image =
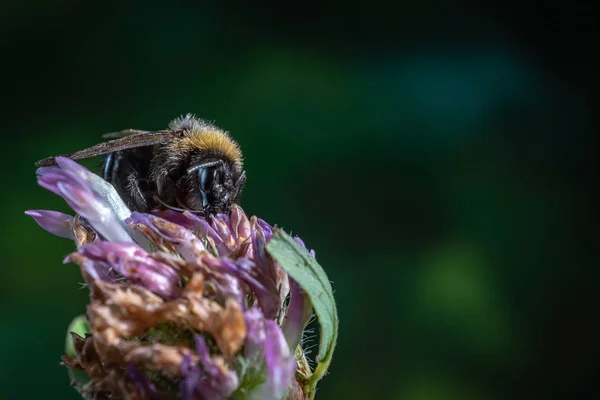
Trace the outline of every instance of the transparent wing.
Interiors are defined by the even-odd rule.
[[[120,138],[101,143],[91,147],[75,152],[63,155],[61,156],[75,160],[87,158],[133,148],[155,145],[168,142],[181,135],[182,131],[166,130],[155,131],[136,133]],[[37,167],[56,165],[55,157],[48,157],[37,162],[36,165]]]
[[[109,139],[120,138],[136,134],[149,133],[150,131],[141,130],[135,129],[130,129],[132,128],[123,130],[120,131],[107,133],[102,135],[102,138]]]

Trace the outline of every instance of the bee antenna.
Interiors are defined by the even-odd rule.
[[[187,169],[187,174],[189,174],[199,169],[208,168],[206,167],[211,167],[222,164],[223,160],[218,159],[220,160],[215,161],[211,161],[195,165]]]

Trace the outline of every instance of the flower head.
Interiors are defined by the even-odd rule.
[[[246,398],[256,399],[307,398],[315,395],[307,385],[309,368],[300,345],[303,329],[312,314],[311,302],[302,287],[285,272],[266,248],[276,230],[266,222],[256,217],[248,218],[240,206],[233,206],[229,215],[220,214],[208,220],[190,212],[158,211],[148,214],[129,211],[110,184],[69,159],[57,157],[57,166],[40,168],[37,173],[40,185],[62,197],[76,213],[75,217],[53,211],[38,210],[26,211],[41,227],[58,236],[75,240],[77,250],[66,257],[65,262],[78,264],[92,296],[86,312],[91,330],[84,336],[71,334],[75,354],[63,357],[64,364],[74,370],[84,371],[89,380],[86,384],[73,382],[85,398],[95,398],[104,395],[116,398],[157,399],[179,397],[184,400],[199,399]],[[296,239],[302,247],[308,253],[300,239]]]

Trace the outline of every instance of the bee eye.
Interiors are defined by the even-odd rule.
[[[217,171],[216,168],[207,167],[209,168],[204,168],[200,169],[199,177],[200,179],[200,189],[205,192],[211,192],[217,175]]]

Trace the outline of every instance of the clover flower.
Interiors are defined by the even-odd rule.
[[[67,353],[62,362],[69,368],[73,386],[87,399],[281,399],[306,399],[315,397],[316,382],[326,373],[337,337],[337,315],[329,281],[301,240],[292,238],[257,217],[248,218],[240,206],[234,206],[229,215],[219,214],[208,220],[190,212],[158,211],[148,214],[130,211],[110,184],[70,159],[57,157],[57,166],[39,168],[37,173],[39,185],[62,197],[76,213],[75,217],[54,211],[32,210],[25,212],[43,228],[54,235],[74,240],[77,250],[66,257],[64,262],[77,264],[90,291],[90,300],[85,316],[77,318],[70,329]],[[320,346],[314,370],[308,363],[301,344],[304,330],[315,309],[321,328]],[[75,329],[76,322],[85,324],[85,329]]]

